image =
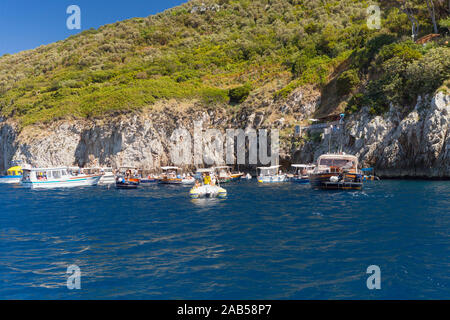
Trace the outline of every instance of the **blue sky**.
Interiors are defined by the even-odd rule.
[[[160,12],[185,2],[187,0],[72,0],[68,1],[64,0],[0,0],[0,56],[7,53],[12,54],[21,51],[35,48],[41,45],[58,41],[92,27],[97,28],[103,25],[135,17],[143,17]],[[78,5],[81,10],[81,30],[67,30],[66,21],[69,16],[65,11],[69,5]]]

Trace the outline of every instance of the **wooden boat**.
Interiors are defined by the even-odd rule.
[[[145,178],[142,178],[141,180],[141,184],[145,185],[149,185],[153,184],[158,183],[158,182],[160,179],[159,177],[151,176],[150,175]]]
[[[313,172],[315,167],[315,165],[311,164],[308,165],[304,164],[295,164],[291,166],[295,169],[295,173],[290,179],[291,182],[293,182],[301,184],[309,184],[309,174]]]
[[[244,177],[245,175],[244,173],[238,172],[236,173],[231,173],[231,181],[237,181]]]
[[[63,167],[59,168],[31,168],[23,169],[23,176],[21,182],[22,185],[33,189],[44,189],[59,188],[72,187],[93,186],[97,185],[101,177],[101,174],[87,175],[82,173],[78,174],[75,174],[71,172],[68,167]]]
[[[8,169],[6,175],[2,176],[0,176],[0,184],[9,184],[20,183],[21,179],[22,179],[23,171],[21,166],[15,166]]]
[[[233,178],[230,169],[232,168],[228,166],[219,166],[214,168],[214,173],[218,182],[221,183],[227,183],[231,182]],[[235,176],[236,178],[238,177],[236,176]]]
[[[266,167],[262,167],[256,168],[259,170],[258,181],[258,182],[263,183],[278,183],[285,182],[288,180],[286,174],[279,173],[279,168],[282,166],[278,165],[276,166]]]
[[[137,189],[140,184],[140,180],[138,179],[133,178],[117,177],[116,180],[116,188],[119,189]]]
[[[309,176],[311,187],[315,189],[349,190],[361,190],[363,186],[363,177],[361,173],[358,169],[358,159],[356,156],[344,154],[324,154],[318,159],[316,168],[314,170]]]
[[[117,189],[137,189],[140,184],[140,180],[138,176],[137,175],[138,169],[132,166],[121,166],[118,170],[117,175],[115,179],[115,184]]]
[[[177,167],[172,167],[168,166],[170,167],[162,167],[163,172],[161,176],[161,178],[158,182],[161,184],[171,184],[175,185],[190,184],[194,184],[195,182],[195,178],[190,176],[190,175],[184,177],[178,174],[178,173],[181,169]]]

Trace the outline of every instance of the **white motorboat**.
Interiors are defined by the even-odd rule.
[[[263,183],[278,183],[285,182],[289,179],[287,179],[287,175],[280,172],[279,171],[280,165],[276,165],[278,166],[264,167],[259,167],[258,169],[260,173],[259,172],[258,178],[258,182]]]
[[[100,174],[101,172],[102,176],[99,182],[99,185],[111,185],[115,183],[115,176],[113,172],[113,169],[109,167],[105,167],[107,168],[101,168],[100,170]]]
[[[309,175],[313,172],[315,168],[315,164],[293,164],[292,167],[295,168],[295,174],[291,177],[291,181],[296,183],[303,184],[309,184]]]
[[[58,188],[73,187],[94,186],[98,184],[102,175],[88,175],[81,173],[79,174],[73,173],[66,167],[62,167],[58,168],[39,168],[23,169],[23,176],[21,182],[22,185],[33,189],[45,189]]]
[[[215,168],[207,168],[203,169],[198,169],[196,175],[197,181],[195,185],[190,191],[190,197],[194,199],[203,198],[225,198],[227,195],[227,191],[219,185],[215,184],[220,182],[216,180],[215,172]]]
[[[183,174],[182,179],[182,184],[185,185],[190,185],[195,184],[195,178],[190,175],[184,176]]]
[[[98,167],[95,167],[91,168],[86,168],[80,169],[82,173],[86,174],[87,175],[102,175],[102,176],[98,184],[101,185],[110,185],[115,183],[115,176],[113,172],[113,169],[108,167],[104,168]]]
[[[190,191],[190,196],[195,199],[200,198],[214,198],[218,197],[220,198],[224,198],[228,195],[226,189],[216,185],[205,184],[205,185],[194,186]]]

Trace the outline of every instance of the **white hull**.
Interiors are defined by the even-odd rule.
[[[80,176],[76,177],[71,178],[52,181],[53,180],[45,181],[23,181],[21,182],[23,186],[33,189],[43,189],[62,188],[75,187],[94,186],[98,184],[101,176]]]
[[[115,184],[115,176],[113,175],[103,175],[100,179],[99,183],[97,184],[102,185],[108,185]]]
[[[190,194],[191,197],[196,199],[197,198],[211,198],[222,197],[226,197],[228,191],[218,186],[205,185],[195,188],[195,187],[191,189]]]
[[[287,176],[285,175],[276,175],[272,176],[262,176],[258,177],[258,182],[263,183],[277,183],[286,182],[287,180]]]
[[[182,180],[182,184],[187,185],[191,185],[195,184],[195,180],[196,181],[193,177],[192,179],[184,179]]]
[[[21,179],[22,178],[1,178],[0,180],[0,184],[16,184],[20,183]]]

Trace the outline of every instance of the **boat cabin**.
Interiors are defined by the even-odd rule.
[[[164,178],[171,179],[176,179],[178,175],[178,170],[179,172],[180,168],[172,166],[168,166],[166,167],[161,167],[161,168],[163,171],[162,177]]]
[[[358,159],[356,156],[343,154],[326,154],[319,157],[317,162],[317,166],[314,172],[331,172],[329,173],[338,172],[342,172],[344,171],[353,173],[357,173],[358,169]]]
[[[29,181],[33,182],[40,181],[53,181],[57,180],[71,176],[67,167],[63,167],[61,168],[39,168],[27,169],[23,169],[23,176],[22,181]]]
[[[231,167],[227,166],[219,166],[214,168],[215,170],[215,171],[219,177],[230,177],[231,175]]]
[[[89,168],[84,168],[80,170],[85,174],[89,175],[96,174],[110,173],[111,174],[113,173],[113,169],[109,167],[104,168],[100,167],[93,167]]]
[[[276,165],[278,166],[264,167],[258,167],[257,169],[259,170],[260,174],[260,176],[275,176],[279,174],[279,168],[282,166],[280,165]]]
[[[295,168],[295,173],[293,174],[300,176],[306,176],[314,171],[316,165],[312,164],[293,164],[292,167]]]

